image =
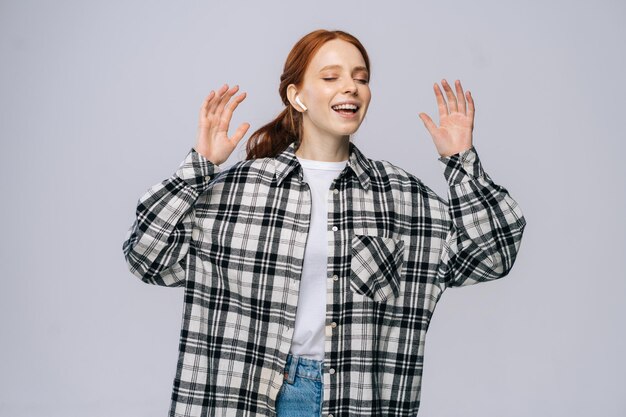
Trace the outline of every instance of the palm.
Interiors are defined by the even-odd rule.
[[[474,116],[474,102],[468,90],[467,95],[467,105],[460,82],[458,79],[456,88],[458,97],[455,96],[450,87],[444,78],[443,83],[448,99],[448,105],[444,100],[443,96],[437,84],[435,84],[435,92],[437,99],[440,123],[438,127],[426,113],[420,113],[420,117],[431,135],[434,143],[440,156],[449,156],[463,151],[472,147],[472,135]]]
[[[222,163],[226,160],[243,137],[250,126],[250,123],[242,123],[231,137],[228,136],[229,125],[234,111],[240,102],[245,99],[246,93],[241,94],[229,103],[230,98],[235,94],[239,87],[237,84],[232,88],[228,90],[228,85],[224,84],[217,92],[217,95],[213,90],[205,100],[200,112],[196,150],[200,153],[207,159],[218,165]]]
[[[225,120],[217,120],[212,124],[209,122],[205,124],[201,123],[199,127],[199,138],[209,141],[210,140],[210,147],[214,155],[230,155],[236,146],[238,142],[229,139],[228,135],[229,121]]]

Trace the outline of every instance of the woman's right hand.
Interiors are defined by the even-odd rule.
[[[250,123],[242,123],[230,138],[227,135],[229,126],[233,112],[238,105],[245,99],[246,93],[242,93],[229,103],[230,98],[236,93],[239,88],[238,84],[228,90],[228,84],[224,84],[216,93],[212,90],[203,103],[200,113],[199,121],[197,142],[194,148],[199,153],[214,164],[219,165],[226,161],[245,134],[250,126]]]

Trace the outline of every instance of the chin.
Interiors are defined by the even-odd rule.
[[[357,123],[352,124],[349,126],[342,126],[338,129],[336,131],[337,134],[342,135],[350,135],[355,133],[360,128],[361,124],[360,121],[357,125]]]
[[[335,134],[338,137],[347,137],[353,135],[358,130],[350,130],[348,131],[340,131]]]
[[[352,129],[350,129],[344,130],[343,135],[351,135],[355,133],[359,130],[360,126],[360,123],[359,125]]]

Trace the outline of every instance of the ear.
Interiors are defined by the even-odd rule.
[[[295,99],[298,94],[298,92],[294,84],[290,84],[287,88],[286,94],[288,99],[291,104],[295,109],[297,111],[302,113],[304,111],[303,110],[299,104],[295,101]]]

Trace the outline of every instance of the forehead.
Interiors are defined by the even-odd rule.
[[[312,59],[306,72],[313,72],[317,73],[325,67],[330,66],[340,66],[334,69],[347,69],[350,71],[356,67],[365,67],[365,62],[362,55],[357,47],[346,41],[339,39],[334,39],[321,46]]]

